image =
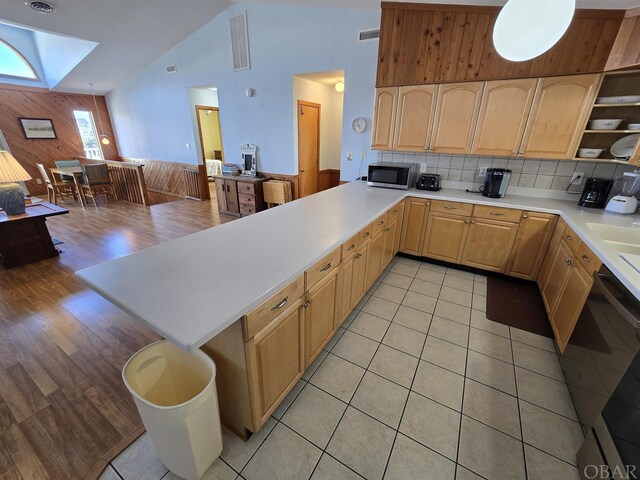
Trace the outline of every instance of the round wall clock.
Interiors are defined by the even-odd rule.
[[[365,118],[361,117],[358,117],[353,120],[352,124],[352,128],[354,132],[358,133],[362,133],[365,131],[366,127],[366,122]]]

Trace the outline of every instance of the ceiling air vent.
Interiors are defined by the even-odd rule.
[[[246,12],[229,17],[233,60],[233,69],[234,71],[250,69],[249,48],[247,23]]]
[[[169,73],[175,73],[177,72],[177,68],[175,64],[171,65],[166,66],[166,72]]]
[[[26,1],[25,4],[37,12],[43,14],[47,14],[55,12],[56,8],[53,4],[48,3],[40,1]]]
[[[380,36],[380,29],[373,29],[369,30],[361,31],[358,34],[358,41],[360,42],[378,39]]]

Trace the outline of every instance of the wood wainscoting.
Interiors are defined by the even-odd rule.
[[[328,190],[326,189],[332,188],[339,185],[340,181],[340,170],[334,169],[326,169],[319,172],[319,178],[318,187],[319,191]]]
[[[97,160],[84,157],[75,157],[83,163],[105,163],[108,165],[116,193],[118,199],[147,206],[151,205],[147,189],[142,165],[134,163],[110,160]]]
[[[45,184],[38,184],[36,180],[41,178],[35,163],[42,163],[47,168],[54,168],[56,160],[72,159],[85,153],[73,114],[74,110],[92,111],[97,123],[97,116],[92,95],[86,95],[52,92],[47,89],[0,84],[0,129],[4,134],[13,155],[34,179],[26,183],[30,193],[37,195],[46,193]],[[52,119],[57,139],[26,139],[19,121],[19,117]],[[110,145],[101,145],[105,158],[119,158],[119,156],[107,107],[103,96],[95,96],[106,136],[110,139]]]

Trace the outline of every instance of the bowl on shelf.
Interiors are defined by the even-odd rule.
[[[597,97],[596,104],[607,104],[628,103],[640,103],[640,95],[631,95],[629,96],[613,96]]]
[[[598,158],[603,151],[605,151],[605,149],[592,148],[580,148],[578,151],[578,157],[581,158]]]
[[[595,120],[589,120],[590,130],[613,130],[617,129],[624,119],[597,119]]]
[[[628,126],[628,130],[640,130],[640,123],[629,123]]]

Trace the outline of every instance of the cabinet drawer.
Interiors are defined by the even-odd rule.
[[[333,271],[340,263],[341,248],[337,248],[305,272],[306,282],[306,290],[308,290],[316,284],[320,280]]]
[[[437,200],[433,200],[431,203],[431,212],[443,213],[466,216],[471,216],[473,209],[474,205],[472,204],[460,202],[453,202]]]
[[[575,256],[577,254],[580,246],[582,242],[578,235],[567,225],[563,233],[563,239],[566,244]]]
[[[387,213],[385,213],[377,218],[373,223],[373,226],[371,234],[374,235],[381,231],[386,227],[387,221]]]
[[[273,320],[284,311],[304,294],[304,275],[301,275],[284,287],[268,299],[245,315],[243,323],[243,328],[244,340],[248,341],[269,324]]]
[[[342,244],[341,249],[341,258],[343,262],[346,259],[355,254],[361,242],[360,232],[353,236],[347,241]]]
[[[585,269],[589,275],[593,275],[594,272],[599,270],[601,263],[599,259],[589,248],[583,241],[577,249],[576,257],[578,261]]]
[[[361,243],[366,241],[366,240],[371,238],[373,234],[373,224],[369,224],[369,225],[361,230],[358,235],[359,237],[359,243],[358,248],[363,244]]]
[[[255,193],[255,187],[253,183],[245,182],[237,182],[238,187],[238,193],[242,193],[253,194]]]
[[[390,223],[395,219],[399,217],[404,206],[403,201],[401,201],[388,210],[387,215],[387,219],[389,224]]]
[[[256,213],[256,209],[254,205],[241,204],[239,205],[240,213],[243,215],[250,215]]]
[[[522,211],[517,209],[513,209],[481,205],[475,205],[473,212],[474,217],[487,219],[504,221],[516,223],[519,223],[522,215]]]
[[[255,205],[255,195],[253,194],[241,193],[239,191],[238,196],[240,205],[241,204],[251,205]]]

